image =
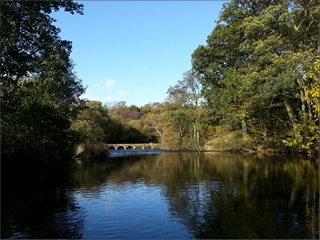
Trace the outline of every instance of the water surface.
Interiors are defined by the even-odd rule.
[[[53,181],[49,184],[30,185],[24,183],[2,195],[2,217],[1,230],[2,238],[88,238],[93,239],[126,238],[221,238],[277,238],[290,239],[297,238],[304,239],[319,238],[319,182],[318,159],[305,156],[270,156],[212,153],[161,153],[156,155],[129,156],[113,158],[103,161],[75,161],[72,174],[64,181]]]

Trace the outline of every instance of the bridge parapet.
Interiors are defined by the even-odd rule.
[[[108,151],[109,150],[118,150],[122,149],[126,150],[133,149],[133,150],[138,149],[159,149],[161,148],[161,144],[157,143],[133,143],[135,144],[127,143],[114,143],[112,144],[107,144]]]

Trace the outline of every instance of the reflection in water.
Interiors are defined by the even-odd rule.
[[[82,209],[80,209],[74,199],[74,197],[65,187],[61,188],[57,186],[45,184],[39,184],[33,185],[21,183],[19,187],[16,186],[8,192],[4,193],[2,191],[1,214],[1,238],[22,238],[26,239],[31,238],[45,239],[50,238],[81,238],[82,236],[84,215]]]
[[[202,156],[200,161],[195,158],[189,161],[176,161],[181,163],[178,169],[183,169],[184,179],[181,185],[169,185],[166,192],[173,212],[180,215],[184,223],[194,234],[195,238],[319,238],[319,232],[319,213],[319,190],[317,163],[313,161],[273,157],[258,159],[254,156],[248,157],[239,157],[239,155],[225,155],[215,154],[211,155]]]
[[[2,200],[7,208],[2,217],[2,238],[10,238],[161,238],[319,238],[319,176],[317,159],[311,159],[306,157],[268,156],[210,153],[163,153],[165,154],[123,157],[93,162],[80,161],[75,163],[73,174],[62,186],[51,186],[40,189],[18,189]]]

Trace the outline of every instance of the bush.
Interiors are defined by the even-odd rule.
[[[238,131],[228,132],[230,133],[220,134],[218,135],[213,139],[207,142],[204,147],[204,150],[221,151],[245,151],[250,150],[248,151],[256,150],[256,147],[254,143],[253,138],[239,130]]]

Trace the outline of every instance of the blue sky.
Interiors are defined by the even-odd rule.
[[[55,24],[61,29],[60,37],[73,42],[73,49],[71,57],[76,65],[74,69],[78,77],[87,88],[84,98],[105,102],[125,101],[128,106],[135,105],[139,107],[149,102],[163,102],[167,96],[166,92],[169,86],[174,86],[182,77],[184,72],[191,68],[191,54],[200,45],[206,44],[206,39],[213,29],[222,8],[223,1],[80,1],[84,6],[84,15],[72,15],[63,11],[51,14],[57,20]]]

